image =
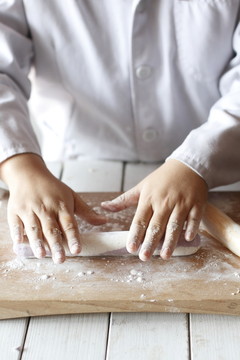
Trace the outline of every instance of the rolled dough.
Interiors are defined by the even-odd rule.
[[[72,255],[66,247],[66,256],[70,257],[81,256],[91,256],[95,257],[112,256],[133,256],[127,252],[126,247],[126,242],[128,231],[116,231],[112,232],[90,232],[81,234],[82,252],[78,255]],[[173,256],[185,256],[194,254],[199,249],[200,245],[200,238],[198,234],[193,241],[187,242],[184,238],[184,234],[182,234],[177,247],[174,251]],[[27,243],[23,243],[13,247],[16,255],[21,256],[27,258],[35,258],[29,244]],[[159,255],[160,249],[162,246],[162,242],[155,251],[153,255]],[[51,254],[47,250],[47,256],[51,258]]]

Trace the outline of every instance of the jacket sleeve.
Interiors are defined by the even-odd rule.
[[[213,106],[210,111],[208,121],[198,128],[190,132],[184,142],[169,156],[186,164],[204,178],[210,188],[231,183],[240,180],[240,23],[238,23],[233,38],[233,44],[234,56],[230,62],[219,83],[220,98]]]
[[[23,4],[21,0],[4,0],[0,2],[0,162],[12,156],[20,153],[29,152],[40,154],[39,146],[30,121],[27,102],[30,96],[31,86],[28,75],[33,57],[33,49],[25,16]]]

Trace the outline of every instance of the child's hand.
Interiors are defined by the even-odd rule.
[[[172,254],[176,246],[186,221],[187,224],[185,239],[189,241],[193,240],[197,233],[207,199],[208,189],[207,185],[201,177],[188,167],[182,163],[174,159],[170,159],[133,188],[111,201],[102,203],[102,207],[107,210],[114,211],[119,211],[131,206],[138,205],[130,229],[129,237],[127,243],[127,250],[131,253],[136,252],[142,244],[139,256],[141,260],[148,260],[151,256],[159,243],[161,238],[166,234],[160,255],[164,259],[168,259]]]
[[[30,154],[24,154],[13,157],[1,165],[0,169],[3,180],[9,185],[10,195],[8,206],[8,220],[14,247],[23,241],[25,232],[33,252],[37,258],[41,258],[46,255],[44,243],[48,243],[54,263],[62,263],[65,259],[65,252],[63,246],[63,239],[67,242],[70,252],[75,255],[81,251],[80,236],[77,223],[74,214],[78,215],[90,223],[96,225],[102,224],[106,222],[105,217],[97,214],[85,203],[81,199],[78,195],[67,186],[53,176],[47,169],[41,158],[36,155]]]

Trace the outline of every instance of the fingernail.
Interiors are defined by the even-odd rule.
[[[57,263],[61,263],[63,261],[64,257],[62,252],[56,252],[53,257],[54,262]]]
[[[114,204],[114,202],[112,201],[103,201],[105,202],[101,202],[101,206],[106,206]]]
[[[128,240],[127,239],[127,243],[126,247],[128,252],[132,254],[138,253],[137,252],[139,249],[139,245],[140,247],[139,243],[138,238],[134,237],[132,238]]]
[[[97,214],[98,218],[103,221],[107,221],[108,219],[105,215],[101,215]]]
[[[194,233],[192,231],[188,231],[185,233],[185,237],[186,241],[192,241],[194,238]]]
[[[42,246],[38,246],[36,249],[36,255],[41,258],[45,257],[47,254],[47,252],[44,246],[45,245],[40,245]]]
[[[171,255],[171,249],[168,247],[164,248],[161,250],[160,256],[164,259],[168,259]]]
[[[100,205],[107,205],[112,202],[110,201],[104,201],[100,203],[102,204]]]
[[[108,220],[105,216],[99,215],[96,216],[96,215],[93,217],[92,218],[91,223],[95,225],[101,225],[105,224]]]
[[[76,254],[80,252],[81,250],[81,245],[77,243],[73,245],[72,245],[70,249],[72,254]]]
[[[101,203],[101,207],[102,205],[103,207],[106,206],[111,209],[113,209],[117,208],[117,207],[120,203],[121,202],[119,198],[117,198],[109,201],[105,201]]]
[[[42,247],[38,247],[35,249],[35,253],[36,257],[40,258],[44,257],[44,253],[45,253],[44,249]]]
[[[149,259],[151,255],[151,253],[149,249],[144,249],[142,250],[141,250],[139,254],[139,258],[143,261],[145,261],[149,260]]]
[[[130,229],[127,241],[127,248],[128,252],[133,253],[137,252],[141,243],[142,243],[144,236],[145,230],[146,232],[145,226],[143,226],[138,224],[132,223]]]
[[[43,245],[41,240],[39,239],[40,240],[36,240],[35,245],[34,254],[35,252],[36,257],[41,258],[45,256],[45,249]]]
[[[127,244],[127,248],[128,252],[133,253],[135,253],[138,249],[137,243],[135,242],[131,242]]]

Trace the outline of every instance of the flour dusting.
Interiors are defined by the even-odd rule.
[[[32,299],[40,300],[43,295],[48,299],[83,301],[87,300],[113,298],[126,301],[135,301],[141,310],[147,302],[152,310],[160,302],[165,301],[166,311],[179,312],[179,308],[176,302],[179,295],[192,297],[196,296],[198,302],[199,286],[206,288],[205,299],[209,294],[216,299],[222,296],[229,296],[234,304],[240,297],[240,259],[236,256],[213,240],[201,236],[202,242],[200,250],[194,255],[187,257],[175,257],[165,261],[158,257],[153,257],[150,261],[142,262],[136,257],[123,257],[81,258],[77,257],[69,258],[61,265],[55,265],[49,257],[41,260],[35,259],[13,258],[14,255],[9,252],[9,244],[2,243],[2,253],[4,257],[0,262],[0,280],[6,291],[2,294],[6,298],[11,295],[13,290],[18,290],[18,296],[23,296],[28,291]],[[128,224],[125,214],[121,213],[113,214],[105,213],[111,219],[107,225],[94,227],[77,218],[81,232],[116,230],[127,230]],[[95,207],[99,213],[101,208]]]

